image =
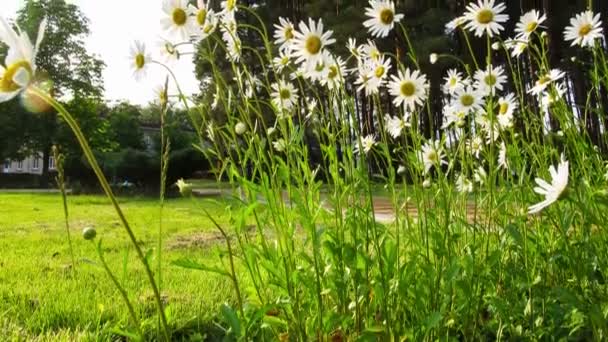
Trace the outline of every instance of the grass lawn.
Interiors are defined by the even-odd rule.
[[[107,199],[101,196],[69,196],[70,225],[77,266],[73,271],[63,216],[60,194],[5,194],[0,194],[0,340],[112,340],[112,329],[127,324],[128,314],[119,294],[98,262],[98,258],[93,244],[83,239],[81,233],[84,227],[96,227],[98,239],[102,239],[105,258],[118,279],[122,282],[142,317],[149,317],[155,308],[152,293],[147,286],[145,275],[125,232]],[[222,263],[219,253],[224,246],[213,225],[203,214],[200,208],[204,207],[212,213],[220,223],[226,223],[227,217],[224,204],[202,199],[195,200],[181,199],[167,199],[164,215],[162,295],[168,304],[170,325],[186,337],[197,331],[203,333],[211,329],[214,315],[232,289],[228,279],[212,274],[183,269],[169,264],[175,259],[186,257],[211,263]],[[122,207],[145,251],[151,251],[156,246],[159,220],[158,199],[136,198],[121,198]],[[149,263],[156,265],[155,249]],[[155,321],[149,321],[149,329],[155,329]]]

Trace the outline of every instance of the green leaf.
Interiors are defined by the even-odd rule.
[[[185,268],[209,272],[229,277],[231,277],[230,273],[224,270],[217,267],[205,265],[187,258],[182,258],[172,262],[173,265]]]
[[[231,307],[226,304],[222,304],[221,310],[222,314],[227,322],[231,328],[232,332],[237,336],[241,336],[241,326],[240,321],[236,313]]]

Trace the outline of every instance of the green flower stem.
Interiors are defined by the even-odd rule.
[[[139,321],[138,317],[135,312],[134,308],[129,299],[126,291],[111,271],[105,260],[103,256],[103,252],[101,248],[101,240],[96,244],[91,239],[91,242],[95,247],[101,263],[104,269],[121,295],[121,296],[128,308],[131,318],[132,322],[135,326],[142,340],[144,336],[141,330],[141,325]]]
[[[39,97],[57,110],[60,115],[66,122],[70,126],[80,145],[86,158],[96,175],[102,188],[111,202],[132,243],[143,266],[154,294],[166,340],[170,340],[170,334],[169,329],[164,312],[159,290],[156,284],[153,274],[142,250],[138,243],[136,238],[108,182],[95,157],[88,143],[77,122],[67,110],[58,102],[47,94],[44,90],[34,87],[28,90]]]

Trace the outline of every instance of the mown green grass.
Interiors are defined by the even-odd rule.
[[[99,264],[94,245],[81,237],[82,228],[90,226],[96,228],[98,239],[102,239],[105,257],[116,276],[122,281],[142,319],[149,318],[148,330],[156,330],[156,323],[153,318],[155,307],[142,267],[129,243],[127,236],[107,199],[101,196],[72,196],[68,198],[72,239],[77,266],[74,271],[70,266],[71,260],[63,217],[63,211],[59,194],[0,194],[0,340],[107,340],[117,337],[111,331],[128,325],[128,313],[117,291]],[[220,224],[227,224],[226,203],[203,199],[168,199],[164,210],[162,295],[168,304],[169,321],[177,336],[209,332],[219,307],[232,292],[230,281],[217,275],[184,269],[171,265],[172,261],[184,257],[204,261],[209,264],[228,262],[221,257],[224,246],[211,221],[204,216],[201,208],[208,210]],[[155,248],[158,234],[159,208],[157,198],[120,198],[121,205],[145,251],[151,251],[150,263],[155,267]]]

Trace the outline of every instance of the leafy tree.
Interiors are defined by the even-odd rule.
[[[53,86],[52,91],[58,97],[85,97],[100,98],[103,92],[102,71],[104,64],[101,60],[87,52],[84,41],[85,37],[90,34],[89,21],[78,7],[63,0],[27,0],[18,12],[16,23],[32,38],[36,37],[39,25],[43,18],[47,18],[48,24],[45,37],[40,47],[36,60],[38,78],[50,80]],[[0,110],[6,121],[18,123],[24,118],[28,119],[17,129],[9,130],[2,128],[2,136],[23,144],[19,146],[16,142],[10,149],[3,149],[4,156],[12,158],[19,157],[21,151],[40,151],[43,155],[43,176],[48,179],[48,163],[51,147],[57,141],[60,123],[55,112],[49,110],[34,114],[27,114],[25,109],[14,100],[11,104],[0,104]],[[6,51],[0,51],[1,56]]]

